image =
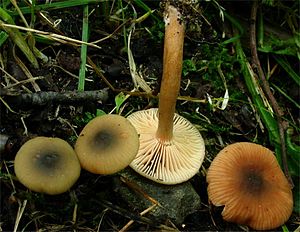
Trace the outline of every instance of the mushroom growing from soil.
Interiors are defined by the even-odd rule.
[[[90,121],[82,130],[75,144],[75,151],[77,154],[82,167],[88,171],[95,174],[112,174],[117,172],[129,165],[136,155],[139,147],[139,140],[137,132],[128,119],[119,115],[108,114],[108,115],[99,116]]]
[[[15,173],[19,181],[29,189],[34,191],[53,195],[65,192],[76,182],[80,175],[80,171],[81,169],[79,161],[73,148],[65,141],[59,138],[37,137],[31,139],[24,143],[17,153],[15,158],[14,165]]]
[[[181,15],[175,7],[170,5],[166,8],[165,25],[164,56],[163,59],[163,74],[159,97],[159,109],[155,108],[136,112],[127,117],[135,127],[140,137],[140,148],[136,157],[130,165],[134,170],[143,176],[160,183],[165,184],[177,184],[188,180],[197,173],[203,161],[205,152],[204,142],[199,132],[189,121],[175,113],[176,102],[180,87],[183,55],[184,29],[184,25],[181,19]]]
[[[292,213],[293,205],[293,200],[291,188],[274,155],[269,149],[257,144],[246,142],[240,142],[229,145],[219,152],[212,162],[207,174],[208,190],[208,196],[211,202],[217,206],[224,206],[222,213],[224,220],[240,224],[247,225],[257,230],[262,230],[273,229],[278,227],[286,222]]]

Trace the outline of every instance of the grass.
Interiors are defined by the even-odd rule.
[[[79,75],[78,90],[83,91],[84,91],[85,79],[86,68],[87,54],[87,46],[86,44],[82,44],[81,47],[81,63]],[[88,5],[85,5],[83,8],[83,14],[82,37],[82,41],[87,42],[88,42],[89,34],[89,18],[88,20],[89,14],[89,9]]]
[[[0,25],[2,29],[6,32],[13,41],[20,49],[35,68],[37,68],[39,67],[38,62],[33,52],[30,48],[28,44],[26,42],[24,38],[18,29],[6,27],[5,25],[6,23],[9,24],[15,25],[15,23],[13,19],[4,9],[0,8]],[[8,38],[4,33],[2,38]]]
[[[76,135],[84,125],[94,117],[111,112],[127,115],[134,111],[151,107],[157,107],[157,91],[159,87],[162,52],[164,25],[159,2],[137,0],[131,1],[65,0],[42,4],[32,1],[31,5],[26,1],[16,1],[15,6],[9,1],[3,1],[0,5],[0,55],[1,89],[9,94],[1,96],[1,133],[14,134],[11,145],[5,148],[7,153],[1,160],[0,169],[2,208],[8,214],[1,217],[0,229],[13,230],[41,229],[54,231],[69,230],[99,231],[121,229],[129,220],[119,213],[128,210],[126,204],[119,199],[112,188],[112,182],[117,177],[97,176],[83,171],[79,181],[69,192],[59,196],[48,196],[28,191],[16,180],[13,170],[13,161],[16,150],[25,139],[23,132],[28,130],[30,136],[41,135],[63,137],[73,144],[76,139]],[[205,139],[207,150],[207,156],[202,171],[192,182],[199,178],[205,183],[205,171],[218,151],[226,145],[238,141],[253,141],[267,146],[274,150],[278,161],[282,163],[282,153],[278,123],[274,114],[274,109],[265,95],[251,62],[251,56],[247,42],[247,25],[229,10],[234,7],[227,2],[206,1],[190,9],[190,14],[204,17],[210,24],[202,23],[197,35],[188,31],[186,36],[182,83],[177,105],[178,112],[195,124]],[[300,78],[295,61],[299,62],[299,33],[294,29],[300,27],[294,19],[300,16],[295,3],[264,1],[263,14],[259,17],[258,30],[258,48],[262,66],[275,97],[285,114],[283,119],[289,124],[285,134],[288,167],[295,184],[294,190],[295,212],[300,213],[299,185],[300,161],[299,121],[299,96],[291,91],[291,86],[300,87]],[[84,102],[72,105],[49,105],[39,108],[31,107],[16,109],[7,96],[13,95],[27,91],[73,91],[97,90],[109,88],[109,100],[105,102]],[[277,25],[274,31],[281,32],[283,24],[289,32],[289,36],[286,40],[265,32],[270,28],[264,17],[269,17]],[[134,215],[143,222],[132,224],[134,229],[155,229],[140,217]],[[298,219],[291,218],[287,225],[282,227],[283,231],[294,230]],[[62,51],[66,53],[65,63],[61,64],[57,54]],[[228,33],[228,28],[218,28],[224,19],[234,33]],[[13,46],[19,60],[12,54]],[[118,75],[111,75],[116,69]],[[273,4],[278,8],[275,13]],[[61,68],[68,71],[63,73]],[[104,8],[99,9],[98,4]],[[79,64],[75,65],[77,59]]]

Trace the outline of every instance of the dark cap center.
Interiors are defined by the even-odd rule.
[[[111,146],[111,145],[113,142],[113,138],[114,136],[110,133],[106,131],[99,131],[95,136],[93,140],[93,145],[96,150],[102,150],[106,149]]]
[[[245,171],[244,175],[243,173],[242,187],[244,191],[249,193],[253,195],[259,195],[263,190],[265,186],[264,185],[264,181],[261,175],[258,171],[251,169],[246,171]]]
[[[48,170],[48,171],[56,169],[59,165],[60,160],[60,156],[56,153],[48,153],[44,154],[37,154],[35,157],[37,165],[37,167],[41,169],[42,170]]]

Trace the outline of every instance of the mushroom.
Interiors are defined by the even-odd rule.
[[[160,183],[165,184],[177,184],[185,181],[189,179],[197,173],[203,161],[205,152],[204,142],[198,130],[187,120],[181,116],[175,113],[176,103],[180,87],[183,53],[184,31],[184,25],[181,19],[181,15],[174,6],[170,5],[166,7],[165,26],[165,35],[163,65],[163,74],[159,97],[159,108],[154,108],[142,111],[137,111],[127,117],[135,127],[140,137],[140,148],[136,157],[130,165],[134,170],[143,176]]]
[[[247,142],[240,142],[229,145],[219,152],[212,162],[207,174],[208,190],[208,195],[211,202],[217,206],[224,206],[222,213],[224,220],[240,224],[247,225],[257,230],[262,230],[273,229],[278,227],[288,220],[292,212],[293,206],[293,201],[291,188],[276,159],[272,152],[268,149],[260,145]]]
[[[139,139],[136,130],[129,121],[124,116],[109,114],[107,115],[99,116],[90,121],[82,130],[75,144],[75,151],[77,154],[82,167],[88,171],[95,174],[112,174],[117,172],[129,165],[136,155],[139,147]]]
[[[68,190],[77,180],[79,178],[81,169],[79,161],[73,148],[65,141],[59,138],[37,137],[31,139],[24,143],[17,153],[15,158],[14,165],[15,174],[20,182],[29,189],[34,191],[53,195],[62,193]]]

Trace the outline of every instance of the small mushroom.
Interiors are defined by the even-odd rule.
[[[79,161],[73,148],[65,141],[59,138],[37,137],[29,140],[20,148],[15,157],[14,165],[15,173],[19,181],[29,189],[34,191],[53,195],[62,193],[68,190],[77,180],[79,178],[81,169]]]
[[[99,116],[90,121],[82,130],[75,144],[75,151],[77,154],[82,167],[88,171],[95,174],[113,174],[123,169],[130,164],[136,155],[139,147],[139,140],[137,132],[128,119],[118,115],[109,114],[107,115]]]
[[[273,229],[278,227],[286,222],[292,213],[293,205],[293,200],[291,188],[274,155],[269,149],[257,144],[245,142],[240,142],[229,145],[219,152],[211,164],[207,173],[208,191],[208,195],[211,202],[217,206],[224,206],[222,213],[224,220],[240,224],[247,225],[257,230],[264,230]]]
[[[182,67],[184,38],[185,26],[181,18],[181,15],[176,7],[170,5],[166,7],[165,24],[165,35],[163,65],[163,74],[159,97],[159,107],[147,110],[135,112],[128,117],[137,130],[140,137],[140,149],[135,159],[130,165],[136,172],[154,181],[164,184],[177,184],[186,181],[196,174],[199,170],[203,161],[205,153],[205,147],[203,139],[198,130],[186,119],[175,113],[176,103],[179,92],[180,86]]]

